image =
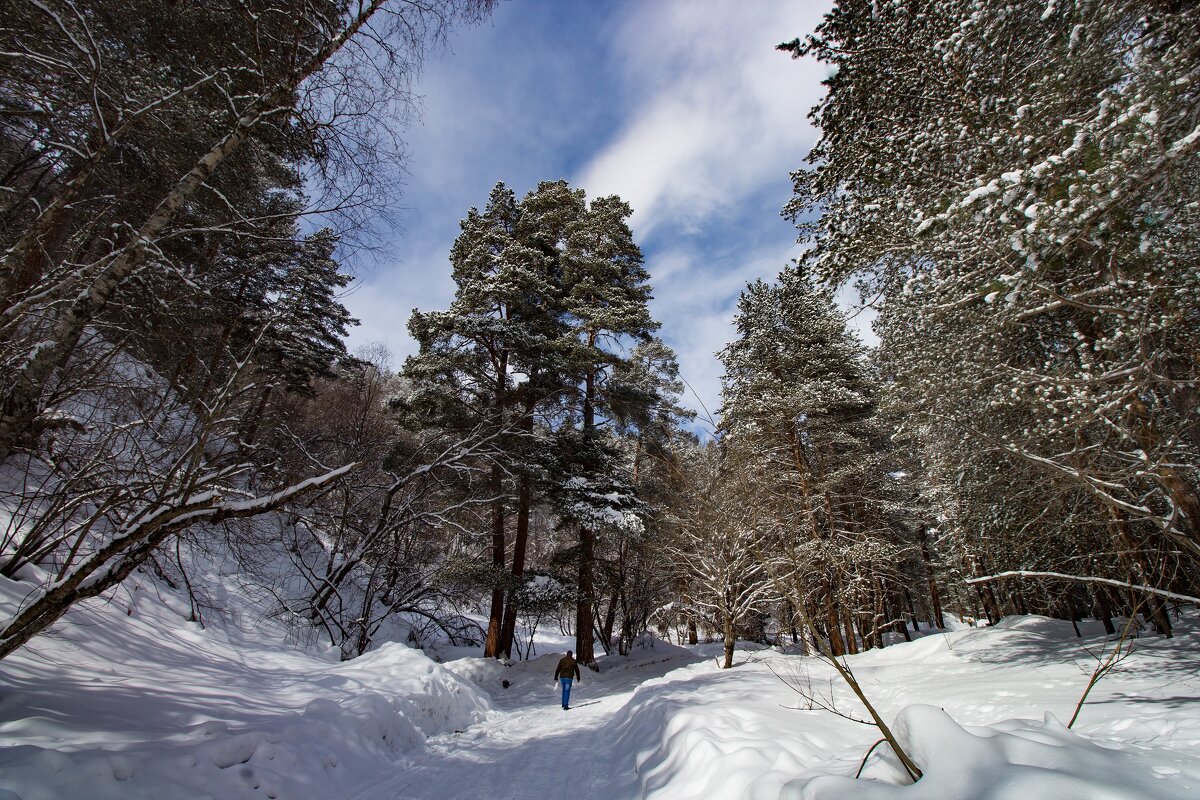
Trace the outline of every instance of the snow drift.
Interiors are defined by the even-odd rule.
[[[893,730],[907,752],[923,769],[924,775],[915,785],[909,783],[897,757],[883,744],[877,748],[860,781],[833,775],[789,783],[780,794],[780,800],[941,800],[956,798],[976,800],[1030,800],[1036,798],[1066,800],[1187,800],[1195,797],[1194,788],[1173,786],[1169,778],[1180,773],[1160,755],[1110,744],[1102,745],[1072,732],[1047,711],[1043,722],[1008,720],[989,727],[961,727],[942,710],[928,705],[912,705],[900,712]]]
[[[28,800],[128,800],[343,797],[349,788],[394,768],[398,757],[424,746],[428,737],[467,728],[485,718],[492,707],[486,695],[418,651],[393,642],[350,662],[337,662],[335,649],[310,655],[285,645],[288,631],[270,622],[248,622],[236,614],[205,629],[185,620],[186,604],[145,576],[138,576],[106,599],[74,609],[56,629],[0,663],[0,762],[0,798]],[[4,580],[0,595],[7,606],[19,601],[23,584]]]

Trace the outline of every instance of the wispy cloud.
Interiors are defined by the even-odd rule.
[[[614,31],[612,45],[626,89],[630,112],[617,135],[582,169],[579,182],[595,194],[617,193],[633,205],[638,233],[648,237],[664,224],[697,233],[715,216],[729,211],[768,181],[778,179],[800,165],[815,136],[805,116],[820,96],[821,67],[812,62],[793,62],[773,45],[812,30],[826,9],[822,3],[710,2],[664,2],[629,4],[630,13]]]
[[[628,13],[611,32],[610,46],[623,88],[627,112],[615,134],[581,169],[577,182],[595,195],[617,193],[634,206],[634,229],[644,247],[655,287],[654,312],[663,322],[663,337],[676,349],[683,373],[697,396],[688,402],[716,415],[719,404],[721,366],[714,354],[736,335],[731,322],[740,290],[754,278],[772,278],[798,251],[794,229],[777,215],[789,195],[788,173],[800,165],[817,137],[806,116],[821,95],[822,68],[810,61],[794,61],[773,46],[811,31],[828,8],[824,3],[708,2],[658,2],[627,5]]]

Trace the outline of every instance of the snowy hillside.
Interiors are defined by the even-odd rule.
[[[340,664],[334,651],[312,656],[287,645],[287,632],[268,623],[242,624],[236,615],[202,629],[186,620],[187,604],[147,578],[141,578],[103,602],[72,612],[65,623],[0,664],[0,797],[12,799],[289,798],[434,799],[480,797],[670,798],[1021,798],[1195,798],[1200,790],[1200,636],[1194,617],[1181,620],[1177,639],[1140,638],[1134,653],[1096,687],[1072,732],[1063,728],[1093,667],[1104,638],[1094,629],[1075,639],[1070,624],[1034,617],[1010,618],[994,629],[960,629],[850,658],[856,673],[927,773],[915,788],[895,788],[900,772],[878,747],[862,772],[872,783],[849,781],[877,736],[876,730],[817,707],[788,683],[844,714],[860,716],[862,711],[826,665],[795,653],[746,645],[732,670],[718,670],[719,644],[685,648],[647,641],[629,657],[601,658],[599,674],[584,671],[569,712],[561,711],[551,677],[562,640],[544,639],[537,658],[509,666],[470,656],[440,664],[398,643]],[[6,602],[13,602],[16,583],[4,585]]]
[[[298,798],[340,797],[364,777],[389,767],[400,754],[423,746],[426,737],[468,727],[484,718],[491,706],[484,694],[418,652],[400,644],[389,644],[352,662],[338,662],[336,649],[315,657],[287,647],[285,629],[261,621],[242,627],[239,614],[203,629],[187,620],[188,605],[143,576],[120,588],[107,602],[71,612],[64,623],[0,664],[0,797],[45,800],[52,798],[132,799],[171,798]],[[18,599],[19,584],[4,582],[5,603]]]

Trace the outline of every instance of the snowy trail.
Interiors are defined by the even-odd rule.
[[[507,673],[474,665],[461,668],[495,692],[492,716],[460,733],[435,737],[397,762],[392,772],[361,788],[349,800],[436,800],[477,797],[545,799],[566,796],[589,800],[706,800],[713,797],[766,798],[793,797],[784,786],[820,775],[853,775],[875,738],[873,729],[806,705],[778,676],[805,682],[837,707],[854,711],[826,665],[770,651],[740,649],[735,670],[720,670],[710,657],[714,645],[656,663],[629,663],[585,677],[574,693],[572,711],[562,712],[549,680],[554,660],[517,665]],[[1085,793],[1065,796],[1117,800],[1191,800],[1200,781],[1200,722],[1186,710],[1195,700],[1199,632],[1181,629],[1176,640],[1151,639],[1090,697],[1074,734],[1063,730],[1094,660],[1063,622],[1016,617],[995,628],[949,632],[853,657],[856,672],[887,717],[894,718],[912,703],[926,704],[920,731],[934,750],[959,755],[942,761],[914,797],[937,798],[999,797],[1044,800],[1060,796],[1049,788],[996,794],[1009,778],[1042,780],[1051,772]],[[828,797],[866,798],[864,784],[827,785]],[[903,788],[877,785],[873,798],[892,797]],[[502,675],[514,680],[511,690],[498,689]],[[968,733],[957,725],[995,726]],[[1043,724],[1046,711],[1060,720]]]
[[[401,760],[393,774],[352,796],[349,800],[442,800],[461,797],[540,798],[567,796],[581,800],[617,800],[639,796],[633,762],[618,754],[612,722],[641,683],[694,663],[697,658],[675,659],[651,666],[594,675],[587,672],[573,690],[571,710],[563,711],[558,704],[558,691],[547,676],[513,698],[499,697],[500,710],[487,720],[460,733],[430,738],[427,748]]]
[[[357,800],[443,800],[448,797],[552,797],[566,794],[584,800],[629,796],[615,790],[612,759],[613,743],[605,734],[611,719],[633,692],[626,692],[593,700],[584,700],[565,713],[548,698],[548,708],[503,713],[461,734],[451,734],[430,740],[428,750],[398,765],[396,775],[353,797]]]
[[[508,665],[462,653],[436,662],[417,650],[393,643],[347,663],[272,647],[241,629],[200,631],[173,611],[136,599],[75,614],[78,624],[5,661],[0,673],[0,795],[35,800],[268,800],[275,798],[362,800],[548,800],[565,796],[591,800],[790,800],[817,778],[823,800],[1069,800],[1195,800],[1200,792],[1200,627],[1192,614],[1180,619],[1174,640],[1145,636],[1130,657],[1093,690],[1071,734],[1062,730],[1106,641],[1098,623],[1087,623],[1078,639],[1070,623],[1034,617],[1008,618],[994,628],[954,628],[850,657],[856,674],[886,718],[897,719],[917,703],[910,732],[927,774],[917,788],[831,778],[854,774],[877,736],[875,730],[808,703],[791,686],[806,686],[818,701],[853,714],[858,705],[827,664],[797,654],[743,643],[730,670],[719,669],[720,642],[683,648],[654,640],[628,657],[607,656],[575,686],[572,711],[562,712],[551,679],[559,652]],[[877,748],[866,775],[886,782],[892,774]],[[1035,790],[1011,782],[1036,779]]]

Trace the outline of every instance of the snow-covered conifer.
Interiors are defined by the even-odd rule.
[[[1145,585],[1192,573],[1200,555],[1200,506],[1195,343],[1200,336],[1197,240],[1198,64],[1196,7],[1125,0],[1095,4],[1021,2],[992,6],[963,1],[942,4],[842,2],[807,43],[791,45],[834,66],[827,97],[814,112],[823,136],[811,155],[813,169],[795,173],[796,197],[787,209],[814,247],[805,260],[819,277],[840,283],[854,278],[881,310],[882,362],[938,482],[959,495],[952,518],[979,571],[1016,567],[1068,568],[1084,552],[1108,553],[1087,561],[1087,568]]]
[[[719,354],[724,365],[722,420],[727,446],[740,452],[746,468],[770,488],[765,500],[779,532],[778,551],[791,554],[792,566],[778,570],[798,587],[793,602],[814,603],[835,652],[856,651],[858,638],[873,642],[880,620],[876,611],[883,603],[878,579],[890,575],[898,552],[895,540],[899,527],[889,504],[898,490],[885,464],[889,443],[876,414],[876,392],[861,345],[848,330],[829,293],[817,287],[803,270],[791,265],[772,285],[760,280],[748,286],[740,298],[735,323],[739,336]]]

